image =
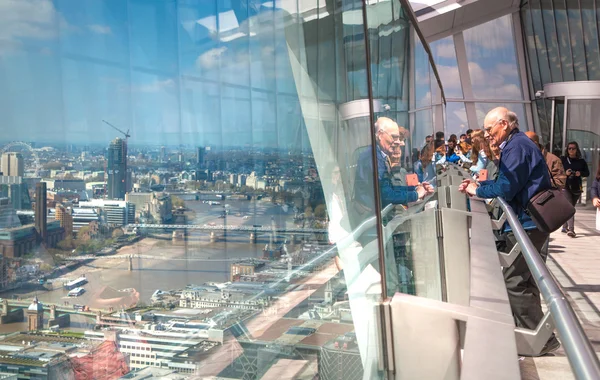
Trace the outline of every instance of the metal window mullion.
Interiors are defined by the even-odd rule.
[[[518,67],[520,75],[520,79],[522,91],[522,98],[527,101],[531,101],[531,94],[529,90],[529,84],[525,56],[525,45],[522,37],[523,35],[521,27],[521,21],[518,12],[512,13],[513,35],[513,40],[515,43],[515,47]],[[534,131],[535,129],[533,122],[531,107],[524,106],[528,129]]]
[[[460,79],[464,99],[475,99],[468,65],[468,60],[464,38],[462,31],[453,36]],[[463,99],[467,116],[467,123],[470,128],[475,129],[474,126],[478,125],[476,110],[474,102],[470,101],[464,101]]]
[[[513,34],[513,40],[515,43],[515,47],[519,71],[523,97],[524,100],[530,100],[531,96],[528,84],[528,80],[526,67],[525,54],[524,55],[525,46],[522,38],[523,34],[522,32],[521,23],[519,15],[516,12],[512,14]]]
[[[583,57],[585,64],[585,66],[586,80],[590,80],[589,75],[589,70],[586,44],[585,31],[584,33],[585,27],[583,18],[583,14],[581,4],[581,0],[578,0],[579,11],[580,17],[581,33],[582,39],[583,53]],[[568,10],[567,13],[568,15]]]
[[[600,26],[599,28],[600,22],[600,14],[598,11],[598,6],[597,1],[599,0],[593,0],[593,4],[594,14],[596,21],[594,24],[596,28],[596,36],[599,38],[597,39],[598,45],[598,61],[596,62],[600,62]]]
[[[569,38],[567,40],[569,43],[569,53],[571,53],[571,60],[572,66],[571,70],[573,73],[573,80],[577,80],[577,76],[575,73],[575,57],[573,54],[573,44],[571,40],[571,23],[569,20],[569,9],[567,6],[567,0],[564,1],[565,7],[565,20],[567,20],[567,33],[569,34]]]
[[[415,88],[416,76],[415,49],[415,34],[414,29],[411,25],[410,29],[409,52],[409,98],[410,96],[409,108],[413,107],[416,108],[416,92]]]
[[[529,50],[526,39],[527,37],[523,25],[523,19],[519,11],[514,14],[513,20],[515,33],[515,37],[517,41],[522,40],[522,56],[519,57],[519,64],[522,65],[522,71],[524,71],[524,76],[522,79],[522,85],[527,89],[528,93],[529,105],[524,107],[529,125],[529,130],[536,131],[541,134],[541,126],[539,125],[539,116],[535,117],[537,114],[537,103],[531,98],[535,96],[535,88],[533,78],[531,59],[529,56]],[[539,71],[539,60],[537,65]],[[535,120],[538,121],[537,126]],[[534,106],[535,108],[535,114],[534,111]]]
[[[548,22],[553,22],[554,28],[554,34],[556,41],[557,57],[560,58],[560,50],[561,52],[559,37],[558,39],[557,25],[555,17],[554,6],[552,1],[549,2],[552,14],[549,18]],[[548,54],[544,53],[547,58],[549,72],[551,81],[554,82],[560,82],[564,80],[563,69],[562,64],[562,60],[558,59],[560,78],[554,78]],[[545,20],[544,13],[544,8],[540,2],[540,13],[542,20],[542,31],[546,45],[541,47],[547,52],[548,45],[549,35],[546,30]],[[536,44],[536,51],[538,55],[538,62],[541,49],[537,45],[537,39],[534,39],[534,43]],[[532,25],[534,30],[534,34],[536,33],[535,28],[535,24],[532,19]],[[543,79],[541,69],[540,71],[540,78],[543,83]]]
[[[562,147],[562,152],[565,152],[566,144],[566,139],[567,139],[566,135],[567,131],[568,111],[568,101],[569,101],[568,97],[565,97],[564,102],[564,113],[563,118]]]

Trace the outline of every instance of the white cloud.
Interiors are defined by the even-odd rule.
[[[140,92],[157,92],[170,89],[175,87],[176,83],[173,79],[167,79],[165,80],[158,80],[151,83],[147,85],[143,85],[137,88],[136,90]]]
[[[164,80],[158,80],[151,82],[147,84],[136,86],[130,86],[123,84],[118,85],[118,89],[123,92],[127,91],[149,93],[155,93],[172,89],[176,87],[176,82],[172,79],[166,79]],[[111,83],[117,83],[121,81],[115,78],[102,78],[102,80]]]
[[[517,68],[515,64],[504,63],[500,63],[496,65],[496,71],[500,74],[509,77],[518,77],[518,72]]]
[[[437,67],[438,73],[441,79],[443,87],[448,90],[452,89],[456,90],[457,89],[462,89],[458,67],[454,66],[450,66],[438,65]]]
[[[508,47],[512,48],[514,43],[512,28],[511,16],[508,15],[474,27],[463,32],[466,46],[468,52],[475,47],[480,47],[487,52],[496,52],[501,49],[504,49]]]
[[[57,37],[58,30],[67,26],[66,22],[56,10],[50,0],[0,0],[0,54],[19,50],[22,43],[22,39],[29,39],[48,40]]]
[[[227,47],[221,46],[223,47],[214,48],[203,53],[196,59],[195,63],[198,68],[203,69],[211,69],[217,67],[220,59],[223,54],[227,51]]]
[[[431,46],[433,55],[435,59],[440,58],[454,58],[455,60],[456,54],[454,45],[452,41],[448,42],[444,42],[437,44],[432,44]]]
[[[112,31],[110,27],[108,26],[96,24],[92,24],[94,25],[89,25],[87,26],[89,30],[97,34],[103,34],[107,35],[108,34],[112,34]]]
[[[492,68],[485,70],[475,62],[469,62],[469,68],[471,81],[475,96],[478,98],[499,99],[522,99],[521,89],[519,87],[518,74],[510,70],[509,65],[499,64]]]

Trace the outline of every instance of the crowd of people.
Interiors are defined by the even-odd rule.
[[[375,213],[373,207],[399,206],[400,211],[409,209],[412,204],[425,201],[434,194],[437,181],[436,177],[448,163],[462,165],[473,175],[459,186],[460,192],[483,199],[503,198],[508,202],[543,260],[547,258],[548,233],[539,229],[526,211],[526,204],[537,194],[552,187],[560,189],[568,200],[575,206],[583,192],[582,179],[589,176],[589,169],[576,141],[570,142],[563,157],[558,157],[547,150],[534,132],[520,132],[517,114],[499,106],[488,113],[481,129],[469,130],[459,136],[452,135],[446,140],[443,131],[426,137],[424,146],[409,157],[403,157],[408,131],[389,118],[381,117],[374,124],[375,153],[370,147],[364,148],[357,157],[353,188],[346,202],[338,164],[331,166],[333,198],[328,202],[330,210],[330,239],[339,246],[339,256],[336,260],[339,269],[344,271],[349,288],[364,275],[367,262],[359,263],[363,247],[370,242],[359,238],[355,240],[348,234]],[[516,326],[535,330],[543,317],[540,293],[523,256],[519,255],[509,267],[502,269]],[[510,226],[506,223],[497,236],[497,251],[511,252],[517,241]],[[348,292],[352,310],[365,309],[367,299],[362,291]],[[593,204],[600,209],[600,169],[591,190]],[[539,355],[555,351],[561,344],[553,334]],[[357,328],[357,340],[367,342],[369,321],[364,320],[364,327]],[[574,238],[576,236],[573,218],[563,225],[563,232]],[[406,171],[407,161],[412,161],[412,168]],[[371,280],[376,284],[378,276],[374,276]],[[387,286],[393,291],[398,286]],[[399,268],[398,277],[403,272]]]

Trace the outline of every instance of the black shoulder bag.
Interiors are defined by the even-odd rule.
[[[575,214],[575,209],[562,193],[556,186],[551,172],[549,171],[552,182],[552,188],[540,191],[532,197],[526,207],[526,211],[536,225],[539,230],[546,233],[550,233],[557,230]]]

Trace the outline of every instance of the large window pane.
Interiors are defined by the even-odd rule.
[[[430,82],[429,65],[428,56],[425,51],[422,44],[417,36],[415,34],[414,47],[414,60],[415,70],[414,74],[415,78],[415,108],[422,108],[431,105],[432,97]]]
[[[595,0],[580,0],[581,7],[580,10],[581,11],[583,32],[583,39],[585,48],[586,58],[589,80],[600,80],[600,58],[600,47],[598,26],[598,22],[596,18]]]
[[[549,64],[550,75],[543,75],[544,82],[554,81],[557,82],[562,81],[563,76],[562,69],[562,64],[557,35],[556,25],[554,11],[553,0],[542,0],[538,5],[532,4],[532,12],[535,16],[533,21],[535,26],[536,36],[540,40],[536,41],[539,54],[544,56]],[[547,73],[546,67],[543,67],[542,75]]]
[[[522,99],[523,95],[517,62],[511,15],[507,15],[467,30],[463,31],[467,55],[470,77],[475,97],[481,99]]]
[[[463,133],[466,133],[466,131],[469,127],[467,119],[466,111],[464,103],[460,102],[448,102],[446,106],[446,139],[452,134],[456,134],[458,136]],[[472,127],[470,129],[476,129],[478,128]],[[483,123],[479,123],[479,125],[483,125]]]
[[[443,85],[446,97],[451,98],[463,98],[461,79],[458,68],[456,54],[453,37],[451,36],[436,41],[430,44],[435,63]]]
[[[0,335],[22,331],[10,343],[27,350],[54,342],[74,354],[68,359],[57,351],[62,376],[104,368],[117,377],[152,366],[184,377],[259,379],[285,365],[291,378],[381,379],[377,307],[382,299],[400,292],[442,300],[442,283],[436,227],[439,222],[436,209],[423,210],[433,194],[421,184],[408,187],[406,174],[413,171],[413,154],[433,132],[431,87],[440,112],[442,100],[422,45],[411,58],[409,18],[396,0],[368,4],[368,32],[363,23],[363,2],[353,0],[262,2],[251,0],[108,0],[100,2],[21,0],[2,8],[10,16],[0,46],[0,115],[6,145],[1,159],[0,206],[10,225],[0,219],[0,291],[11,307],[29,307],[27,322],[0,325]],[[382,139],[390,137],[395,149],[406,136],[404,147],[382,155]],[[389,118],[397,130],[373,130],[378,117]],[[409,126],[409,103],[421,108]],[[0,365],[17,362],[17,354],[5,354]],[[416,100],[409,97],[409,78],[416,81]],[[23,378],[31,375],[26,366],[18,369]],[[376,183],[384,190],[376,198]],[[414,58],[416,72],[408,72]]]

